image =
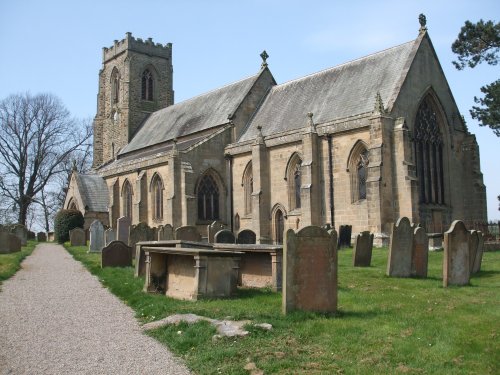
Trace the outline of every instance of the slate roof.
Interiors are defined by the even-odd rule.
[[[75,173],[78,189],[81,197],[86,210],[86,211],[103,212],[108,212],[109,196],[107,186],[104,180],[101,176],[95,175]]]
[[[407,71],[419,39],[334,67],[311,75],[272,87],[269,93],[248,124],[247,128],[238,141],[242,142],[255,139],[258,134],[257,126],[261,126],[264,136],[305,127],[307,123],[307,113],[312,111],[314,122],[318,124],[369,112],[374,109],[376,94],[380,92],[383,102],[386,106],[397,94]]]
[[[260,74],[258,74],[209,92],[152,113],[146,120],[127,146],[121,150],[120,155],[161,143],[189,134],[208,129],[224,124],[228,122],[228,116],[233,114],[248,93]]]

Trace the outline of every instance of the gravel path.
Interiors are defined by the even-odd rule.
[[[68,254],[61,245],[40,244],[31,256],[24,261],[23,267],[15,276],[3,283],[0,293],[0,374],[189,374],[187,368],[157,341],[143,334],[134,316],[133,311],[114,296],[93,276]]]

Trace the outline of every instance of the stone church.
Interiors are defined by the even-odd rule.
[[[469,221],[486,221],[486,195],[480,168],[479,149],[474,135],[469,132],[460,114],[425,26],[425,19],[421,18],[419,34],[415,40],[282,84],[276,82],[267,63],[267,53],[262,53],[262,64],[257,74],[175,104],[173,85],[172,44],[163,45],[133,37],[130,33],[109,48],[103,48],[103,64],[99,74],[98,108],[94,123],[94,157],[92,174],[72,173],[64,207],[82,210],[87,226],[96,218],[115,228],[118,217],[129,216],[134,224],[144,222],[153,227],[170,223],[174,227],[193,224],[205,236],[207,224],[216,220],[224,222],[235,234],[247,228],[255,232],[258,243],[282,243],[283,230],[311,225],[352,225],[353,233],[369,229],[375,236],[375,244],[386,244],[392,223],[404,215],[430,232],[445,231],[454,218]]]

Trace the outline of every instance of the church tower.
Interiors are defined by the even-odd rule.
[[[109,48],[103,48],[103,66],[99,73],[99,84],[97,104],[97,112],[94,122],[94,154],[93,167],[95,168],[114,159],[121,148],[127,144],[146,117],[151,113],[174,103],[172,55],[172,44],[155,44],[151,38],[144,41],[139,38],[135,38],[128,31],[124,40],[115,40],[114,45]]]

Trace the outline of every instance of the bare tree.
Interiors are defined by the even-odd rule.
[[[0,102],[0,176],[0,196],[13,204],[18,214],[18,222],[25,225],[29,207],[54,178],[65,171],[65,167],[75,151],[85,149],[92,132],[91,126],[87,123],[83,126],[71,117],[68,111],[57,97],[50,94],[31,95],[28,93],[11,95]]]

